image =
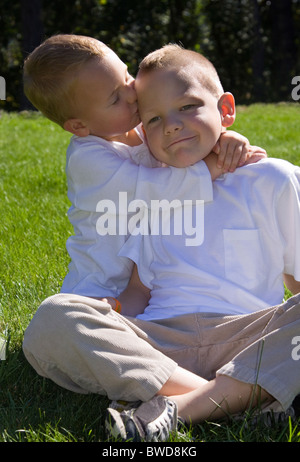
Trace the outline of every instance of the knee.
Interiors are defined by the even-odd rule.
[[[66,301],[66,296],[62,296],[62,294],[56,294],[44,300],[37,310],[26,329],[24,334],[23,343],[23,350],[29,350],[33,348],[38,349],[41,344],[46,344],[48,338],[55,338],[54,332],[58,332],[63,323],[61,313],[62,315],[62,308]]]
[[[98,304],[106,313],[110,309],[109,305],[86,297],[79,296],[75,294],[56,294],[44,300],[35,313],[26,330],[24,336],[23,344],[26,348],[30,345],[43,345],[56,343],[61,345],[65,342],[69,332],[76,332],[80,323],[87,322],[87,319],[93,318],[96,312],[98,322],[101,315],[100,311],[95,309],[94,304]]]

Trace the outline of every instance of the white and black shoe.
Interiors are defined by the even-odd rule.
[[[162,395],[156,395],[150,400],[146,402],[125,403],[123,402],[113,401],[107,411],[105,424],[108,435],[120,441],[127,441],[138,442],[142,441],[151,442],[160,442],[168,440],[170,433],[177,429],[177,406],[173,401]]]

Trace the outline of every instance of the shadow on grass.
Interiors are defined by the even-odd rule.
[[[64,390],[49,380],[37,375],[26,360],[21,349],[8,355],[6,360],[0,362],[0,441],[12,441],[21,442],[25,441],[46,442],[87,442],[106,441],[104,430],[104,418],[108,402],[106,398],[98,395],[82,395]]]

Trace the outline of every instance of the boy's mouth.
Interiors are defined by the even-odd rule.
[[[140,116],[138,107],[138,105],[136,109],[133,113],[133,116],[137,116],[140,120]]]
[[[193,140],[197,137],[194,135],[193,136],[183,137],[176,140],[174,140],[168,145],[166,149],[168,149],[173,146],[179,144],[183,142],[188,142]]]

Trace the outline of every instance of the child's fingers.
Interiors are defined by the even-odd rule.
[[[257,156],[261,156],[261,158],[263,158],[267,157],[267,153],[266,150],[260,147],[256,146],[250,146],[248,150],[248,154],[250,155],[255,154]]]
[[[229,150],[227,149],[231,146],[227,143],[222,143],[222,146],[219,145],[219,152],[217,152],[218,156],[217,165],[218,167],[223,169],[226,163],[227,166],[231,164],[231,159],[232,155],[231,155]],[[226,157],[230,156],[230,158],[229,159]]]
[[[233,172],[234,172],[237,167],[241,165],[240,163],[242,162],[242,165],[245,162],[246,158],[246,152],[247,152],[244,146],[241,146],[240,144],[236,146],[232,154],[232,157],[231,162],[228,168],[228,171],[232,173]]]
[[[238,143],[235,145],[231,142],[226,143],[222,142],[222,148],[218,156],[217,165],[224,173],[228,172],[233,173],[236,169],[238,167],[259,161],[263,158],[267,157],[267,154],[265,150],[259,147],[255,146],[249,146],[245,144]]]
[[[100,298],[99,300],[109,304],[114,311],[116,307],[116,299],[112,297],[106,297],[104,298]]]
[[[267,157],[267,155],[266,151],[260,148],[256,149],[258,150],[254,149],[255,150],[251,149],[251,150],[247,152],[247,156],[245,161],[243,165],[247,165],[253,163],[255,163],[262,159]]]
[[[220,152],[220,145],[219,140],[213,148],[212,151],[213,152],[218,155]]]
[[[237,163],[236,167],[240,167],[244,165],[246,162],[249,156],[249,152],[248,147],[244,146],[241,151],[239,160],[238,161],[238,165]]]
[[[226,146],[226,151],[224,145],[223,148],[222,153],[219,154],[218,159],[218,167],[221,168],[225,172],[234,172],[237,167],[240,166],[240,162],[244,163],[246,159],[246,155],[247,151],[245,147],[240,144],[234,145],[231,143]]]
[[[246,155],[250,145],[248,139],[245,137],[232,131],[222,133],[218,141],[219,145],[218,150],[220,152],[215,151],[218,155],[217,166],[225,172],[234,172],[236,168],[244,164],[247,158]]]

